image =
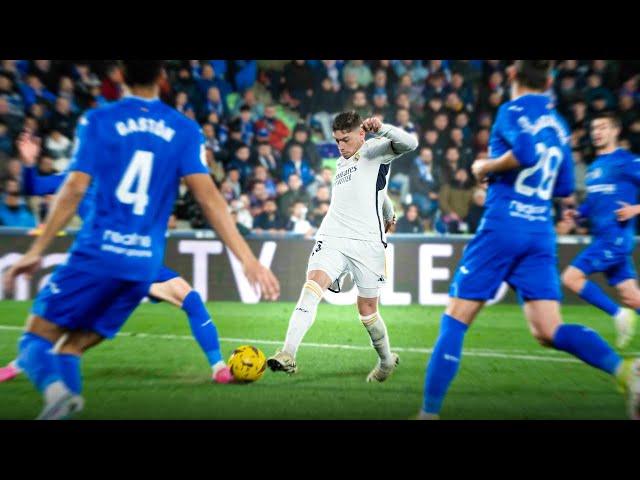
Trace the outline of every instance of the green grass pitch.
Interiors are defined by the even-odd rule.
[[[321,305],[316,322],[307,336],[298,354],[299,373],[293,376],[267,371],[259,382],[247,385],[213,385],[206,360],[191,336],[185,313],[165,304],[145,304],[138,308],[123,329],[123,335],[88,352],[83,362],[85,409],[77,419],[408,419],[416,413],[421,403],[425,366],[438,332],[441,308],[411,307],[381,307],[394,346],[402,359],[397,371],[384,384],[367,384],[364,379],[377,360],[353,307]],[[625,405],[609,376],[573,360],[569,355],[540,347],[530,335],[519,307],[502,305],[486,308],[467,335],[461,370],[446,399],[442,419],[625,419]],[[242,343],[251,343],[270,356],[283,340],[293,303],[247,305],[222,302],[208,304],[219,331],[225,356]],[[0,385],[0,419],[33,419],[41,408],[41,399],[24,376]],[[1,301],[0,312],[0,364],[12,359],[30,303]],[[599,331],[609,341],[613,341],[613,322],[591,306],[563,306],[563,314],[567,323],[582,323]],[[640,339],[635,338],[625,355],[640,351]]]

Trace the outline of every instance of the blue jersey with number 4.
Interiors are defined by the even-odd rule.
[[[128,97],[120,101],[88,112],[79,120],[75,150],[69,170],[83,172],[91,176],[93,200],[84,216],[82,227],[71,249],[67,264],[72,268],[108,277],[139,281],[149,281],[157,275],[164,257],[166,227],[177,195],[180,178],[189,174],[207,173],[203,137],[197,124],[158,99],[148,100],[137,97]]]
[[[570,133],[564,121],[551,105],[547,95],[527,94],[500,106],[490,137],[490,158],[497,159],[509,150],[513,151],[521,167],[515,170],[491,175],[484,215],[479,230],[516,230],[529,233],[553,233],[551,199],[555,196],[567,196],[574,192],[574,175],[570,141]]]
[[[615,211],[626,204],[633,205],[638,202],[638,195],[640,188],[640,157],[626,150],[619,148],[609,154],[599,155],[593,163],[588,168],[585,178],[587,197],[579,209],[581,216],[589,219],[591,233],[594,237],[607,243],[612,247],[617,247],[622,251],[630,252],[633,248],[635,227],[635,218],[620,223],[616,217]]]

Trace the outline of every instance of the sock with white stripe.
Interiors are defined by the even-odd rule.
[[[194,289],[185,298],[183,302],[182,308],[188,316],[192,334],[207,358],[212,368],[222,359],[217,329],[199,294]]]
[[[304,285],[295,309],[290,318],[283,350],[295,357],[297,351],[304,336],[311,327],[315,320],[317,309],[323,295],[323,290],[317,282],[308,279]]]
[[[372,344],[378,355],[383,366],[392,366],[392,362],[389,339],[385,323],[379,312],[375,312],[374,314],[366,316],[360,316],[360,320],[370,336]]]

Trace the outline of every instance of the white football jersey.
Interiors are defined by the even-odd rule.
[[[382,207],[386,194],[391,161],[403,154],[417,148],[418,142],[415,136],[399,128],[384,123],[376,137],[366,141],[358,151],[348,159],[340,157],[337,162],[336,173],[333,180],[331,201],[329,209],[317,233],[318,237],[324,236],[383,242],[386,247],[386,237],[384,230]]]

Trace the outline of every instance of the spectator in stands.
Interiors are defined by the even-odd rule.
[[[221,98],[226,99],[228,95],[232,92],[231,86],[222,77],[218,77],[213,67],[210,63],[204,63],[201,69],[200,77],[196,82],[199,88],[201,97],[206,98],[210,88],[213,87],[217,87]]]
[[[30,109],[31,105],[39,101],[47,104],[48,105],[53,105],[56,99],[55,95],[45,87],[38,76],[31,74],[26,77],[26,82],[20,85],[20,90],[25,108]]]
[[[322,160],[318,151],[316,144],[311,141],[308,127],[303,123],[298,123],[293,132],[293,136],[291,140],[289,140],[285,146],[283,156],[285,161],[290,160],[289,149],[295,144],[302,146],[303,150],[303,156],[313,171],[319,171],[322,165]]]
[[[419,155],[414,162],[410,177],[410,189],[413,203],[417,206],[421,217],[431,221],[438,208],[438,193],[440,189],[440,182],[433,165],[433,153],[430,147],[421,147]]]
[[[13,142],[11,137],[10,137],[8,128],[6,124],[2,121],[0,121],[0,156],[4,155],[8,156],[12,155],[13,151]]]
[[[273,149],[268,142],[258,142],[257,148],[256,163],[266,168],[271,176],[275,176],[279,175],[281,167],[279,155]]]
[[[288,221],[285,225],[285,229],[291,233],[300,234],[307,238],[311,237],[314,234],[316,230],[306,218],[308,209],[305,203],[298,201],[293,204],[291,208],[291,214]]]
[[[422,83],[426,79],[429,74],[428,70],[423,66],[421,61],[417,60],[397,60],[392,62],[396,74],[398,78],[406,73],[410,73],[413,83]]]
[[[383,123],[390,123],[392,120],[393,110],[390,104],[389,104],[387,95],[383,93],[376,93],[373,97],[373,114],[381,116],[383,119]]]
[[[206,99],[203,103],[201,117],[206,118],[211,112],[215,112],[218,116],[219,119],[225,119],[228,114],[228,108],[225,101],[221,96],[219,88],[215,86],[208,87],[206,94]]]
[[[298,110],[303,117],[307,115],[314,90],[314,76],[312,71],[306,60],[294,60],[285,66],[281,80],[283,88],[283,93],[282,100],[285,105]]]
[[[58,97],[55,103],[55,109],[52,113],[50,120],[50,127],[58,131],[67,138],[74,138],[75,122],[75,117],[71,111],[71,108],[68,100],[63,97]]]
[[[284,222],[278,211],[275,200],[267,200],[264,205],[264,211],[256,217],[254,218],[253,225],[253,233],[260,233],[267,232],[270,233],[280,233],[284,232]]]
[[[54,166],[57,171],[66,171],[72,154],[73,144],[69,138],[64,135],[58,130],[54,128],[47,137],[44,144],[45,150],[50,157],[54,160]]]
[[[345,80],[347,75],[351,74],[355,75],[357,83],[360,88],[366,88],[373,82],[373,77],[370,69],[364,62],[364,60],[349,60],[344,67],[342,73]]]
[[[269,194],[266,187],[265,183],[261,181],[254,181],[252,187],[251,193],[249,196],[250,203],[249,204],[249,209],[252,216],[256,217],[261,214],[264,210],[265,205],[268,200],[273,199]]]
[[[253,181],[261,182],[265,185],[265,190],[270,198],[276,198],[276,184],[275,182],[269,173],[268,169],[262,165],[256,165],[254,168]]]
[[[106,76],[103,80],[101,86],[101,94],[109,102],[117,100],[121,97],[124,81],[121,69],[116,64],[112,64],[107,67]]]
[[[284,147],[285,140],[290,134],[289,128],[280,120],[276,116],[276,108],[272,105],[270,105],[265,108],[265,113],[263,117],[256,122],[255,126],[256,130],[266,129],[269,135],[269,142],[274,149],[281,153]]]
[[[419,217],[419,207],[414,204],[410,204],[405,207],[404,215],[396,222],[395,233],[409,233],[413,234],[424,233],[424,227]]]
[[[253,167],[250,162],[250,148],[246,145],[241,145],[236,151],[232,160],[229,165],[229,168],[238,170],[240,177],[240,183],[243,187],[243,188],[247,186],[248,182],[252,175],[253,171]]]
[[[306,189],[310,196],[316,196],[318,190],[323,187],[327,187],[330,196],[331,192],[333,176],[333,170],[327,167],[323,167],[318,175],[316,175],[315,179],[311,184],[306,187]]]
[[[11,179],[20,182],[21,180],[21,171],[22,167],[20,161],[14,158],[9,160],[6,164],[6,170],[4,173],[2,180]]]
[[[476,233],[477,229],[479,225],[485,210],[484,206],[486,197],[486,189],[478,187],[473,190],[471,206],[465,220],[468,226],[467,233]]]
[[[303,147],[299,144],[295,143],[290,146],[289,151],[289,160],[283,163],[282,179],[288,182],[289,177],[294,174],[298,176],[302,181],[304,186],[311,184],[315,178],[313,171],[310,166],[307,159],[303,157],[304,153]]]
[[[234,199],[240,196],[242,192],[242,186],[240,180],[240,172],[236,167],[232,167],[228,169],[226,182],[228,182],[232,189],[234,193]]]
[[[283,190],[279,183],[277,186],[278,198],[278,209],[281,215],[284,216],[288,215],[289,209],[295,202],[300,201],[306,204],[309,204],[310,200],[308,193],[304,190],[302,182],[300,178],[297,174],[291,174],[287,180],[288,191],[281,193]]]
[[[325,140],[331,139],[331,123],[335,114],[339,112],[342,107],[340,89],[340,84],[335,85],[332,81],[330,77],[324,77],[320,84],[320,88],[313,96],[311,105],[312,119],[320,124]]]
[[[454,147],[457,149],[460,159],[460,163],[464,168],[469,169],[474,160],[474,153],[470,142],[465,139],[462,129],[456,127],[451,129],[450,136],[450,147]]]
[[[4,181],[4,192],[0,206],[0,225],[10,227],[28,227],[32,228],[36,226],[36,220],[33,214],[20,195],[20,189],[18,181],[10,178]]]
[[[329,201],[319,203],[317,207],[313,211],[311,218],[311,222],[314,227],[319,228],[321,224],[329,209],[330,203]]]
[[[439,204],[442,214],[442,220],[448,233],[461,233],[466,232],[467,226],[464,221],[468,214],[473,194],[473,180],[467,170],[458,165],[456,157],[450,154],[447,158],[447,165],[442,176],[442,181],[439,193]],[[447,151],[458,150],[456,149],[450,149]]]
[[[372,113],[372,109],[368,102],[365,91],[363,90],[356,90],[353,94],[350,100],[345,107],[346,110],[354,110],[359,114],[361,118],[369,118]]]
[[[387,98],[394,93],[389,87],[387,77],[387,72],[383,69],[376,70],[373,78],[373,82],[369,85],[367,89],[367,93],[368,97],[373,98],[377,95],[383,95]]]

